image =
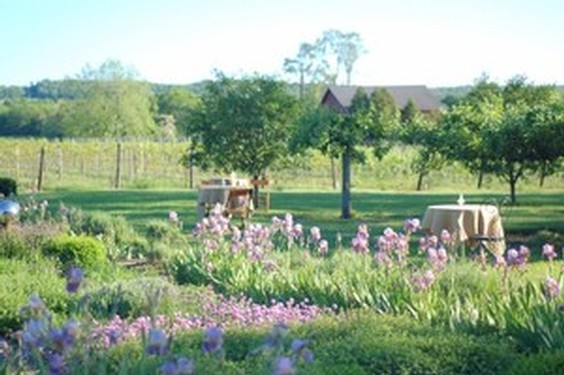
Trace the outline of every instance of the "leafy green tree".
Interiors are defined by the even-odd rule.
[[[564,157],[564,100],[562,97],[557,101],[545,106],[536,106],[534,111],[529,112],[529,121],[531,125],[531,129],[530,140],[534,148],[531,150],[535,161],[535,170],[540,174],[539,187],[543,186],[545,178],[561,170]]]
[[[230,78],[218,72],[216,79],[207,83],[201,98],[201,104],[194,112],[194,124],[193,141],[195,145],[195,151],[192,157],[196,164],[205,169],[214,169],[220,172],[228,172],[236,171],[245,173],[257,178],[265,174],[267,169],[277,160],[285,156],[288,151],[288,144],[299,109],[298,102],[290,93],[286,84],[268,77],[258,76],[247,77],[240,79]],[[184,161],[188,162],[191,155],[185,155]]]
[[[115,60],[108,60],[95,69],[87,65],[77,77],[82,80],[86,80],[88,84],[80,86],[86,89],[81,98],[67,103],[63,109],[61,119],[62,128],[64,136],[99,137],[109,137],[144,136],[156,134],[157,130],[153,117],[154,105],[153,94],[149,85],[145,82],[133,80],[133,78],[138,76],[134,70]]]
[[[60,136],[60,130],[58,127],[57,114],[61,104],[48,100],[29,100],[21,98],[20,99],[10,100],[0,104],[0,136],[35,137],[55,137]]]
[[[63,108],[61,119],[62,130],[64,135],[74,137],[109,137],[144,136],[156,134],[156,126],[152,114],[153,103],[151,89],[146,83],[124,80],[117,80],[113,81],[94,81],[85,98],[67,102]]]
[[[485,143],[490,129],[498,127],[502,120],[504,109],[504,102],[501,89],[497,84],[488,82],[486,78],[482,78],[469,93],[448,111],[442,119],[443,141],[442,153],[449,159],[459,161],[471,172],[478,174],[478,188],[482,186],[483,174],[493,169],[490,162],[494,156],[490,152]]]
[[[438,122],[431,117],[423,115],[419,110],[414,102],[410,99],[401,112],[401,122],[400,139],[404,144],[412,145],[417,148],[417,155],[411,164],[411,168],[418,176],[416,188],[419,192],[422,188],[423,180],[432,170],[439,169],[445,164],[445,159],[441,152],[442,145],[441,128]]]
[[[393,121],[400,116],[396,108],[396,116],[391,116],[392,110],[386,107],[385,95],[375,91],[369,98],[364,90],[358,89],[352,100],[350,108],[343,114],[324,107],[318,107],[311,109],[301,117],[296,134],[295,142],[305,148],[310,147],[318,150],[333,157],[340,157],[342,162],[342,182],[341,217],[345,219],[351,218],[352,214],[351,189],[351,166],[353,162],[364,163],[366,155],[363,146],[370,145],[376,157],[382,157],[390,147],[389,139],[391,131],[396,125]]]
[[[176,127],[178,133],[190,137],[192,130],[192,125],[191,116],[193,112],[200,104],[200,100],[199,96],[183,88],[171,88],[173,89],[157,94],[156,98],[159,114],[173,116],[173,121]]]
[[[558,143],[552,144],[552,137],[558,142],[561,136],[562,106],[554,104],[559,102],[560,95],[554,86],[536,86],[528,83],[524,77],[518,76],[508,81],[503,88],[483,80],[458,104],[453,107],[445,117],[444,133],[445,153],[450,159],[460,161],[471,170],[476,171],[493,173],[509,184],[512,203],[516,201],[516,185],[526,172],[540,169],[550,172],[549,166],[556,166],[562,155]]]

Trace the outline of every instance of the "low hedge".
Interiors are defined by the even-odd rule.
[[[61,235],[47,242],[43,247],[43,253],[48,256],[55,256],[61,263],[64,270],[72,266],[80,267],[86,270],[93,269],[102,264],[106,261],[106,250],[103,243],[95,238],[83,235],[79,236]]]

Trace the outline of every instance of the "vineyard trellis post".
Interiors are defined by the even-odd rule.
[[[118,141],[117,145],[116,156],[116,166],[115,183],[114,187],[119,190],[121,183],[121,169],[122,143]]]
[[[42,146],[40,150],[39,159],[39,166],[37,182],[37,191],[41,191],[42,190],[44,174],[45,162],[45,146]]]

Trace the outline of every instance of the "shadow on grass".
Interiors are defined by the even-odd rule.
[[[352,198],[353,218],[348,220],[341,219],[341,196],[339,192],[284,191],[286,192],[271,192],[271,210],[267,213],[259,209],[255,213],[251,221],[266,223],[270,222],[273,216],[283,217],[287,212],[293,214],[296,222],[301,223],[306,231],[313,226],[321,227],[323,236],[333,245],[338,232],[342,237],[344,245],[348,244],[355,234],[359,223],[368,224],[372,236],[378,236],[387,226],[399,231],[405,219],[415,217],[422,219],[427,206],[434,204],[454,203],[459,196],[455,194],[429,193],[353,192]],[[35,199],[40,200],[47,199],[52,205],[60,202],[89,211],[101,211],[123,216],[139,230],[143,230],[147,221],[154,219],[166,220],[170,211],[176,211],[183,222],[185,230],[190,230],[196,223],[196,208],[197,190],[57,190],[37,194]],[[564,193],[546,193],[532,194],[528,193],[519,195],[517,204],[500,206],[505,229],[511,242],[512,235],[516,239],[526,239],[540,232],[544,232],[562,239],[564,235]],[[465,194],[467,203],[481,203],[502,202],[505,198],[504,194]]]

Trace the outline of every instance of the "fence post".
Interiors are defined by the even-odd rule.
[[[121,162],[122,146],[121,142],[117,142],[116,161],[116,167],[115,184],[115,188],[118,189],[120,188],[121,176]]]
[[[63,152],[62,141],[59,141],[58,146],[58,158],[57,169],[58,179],[61,181],[63,178],[64,161],[63,156]]]
[[[39,165],[38,177],[37,182],[37,190],[38,192],[42,190],[44,174],[45,156],[45,146],[42,146],[40,150]]]

